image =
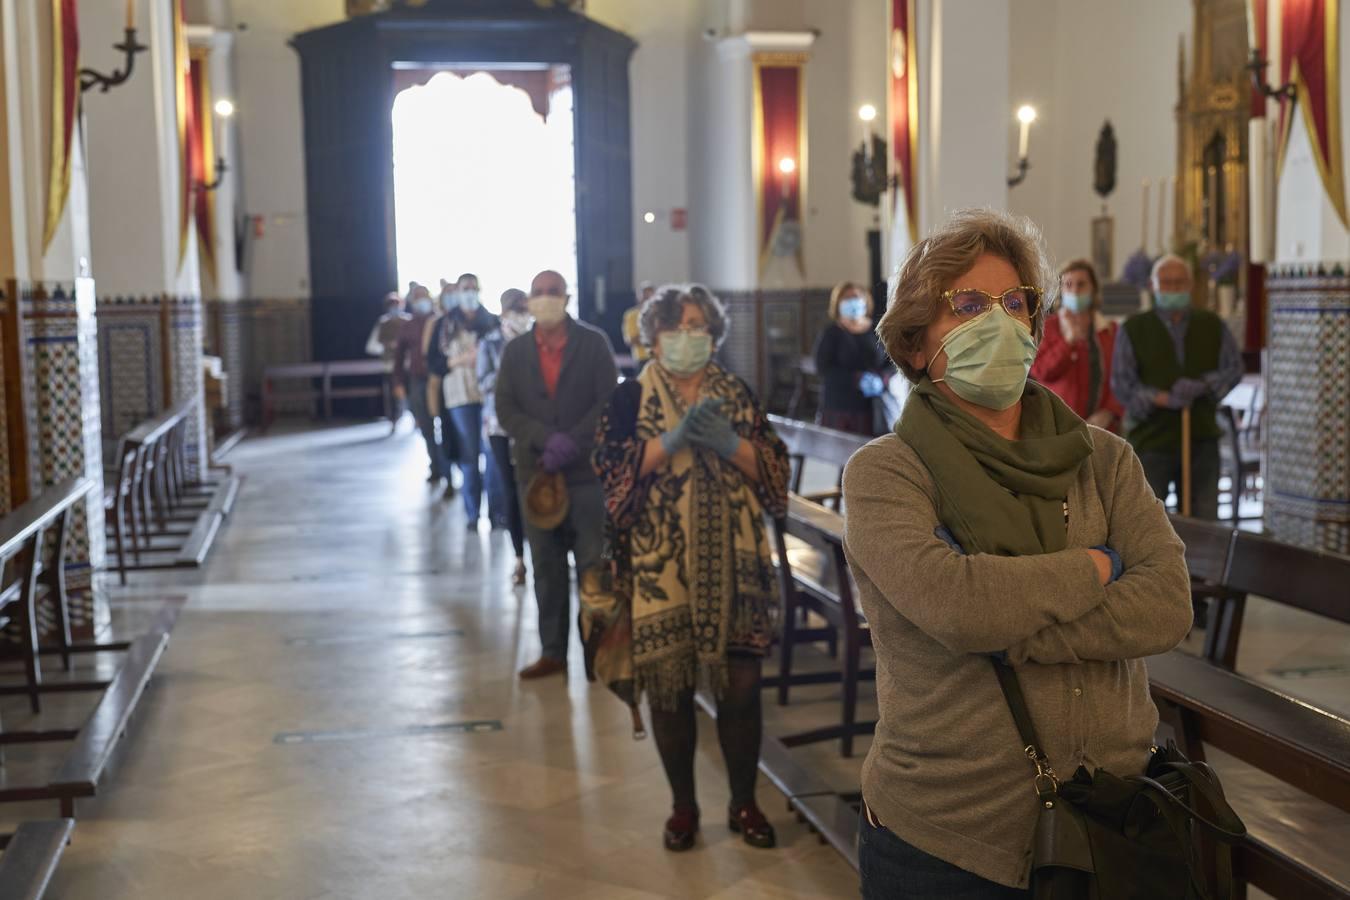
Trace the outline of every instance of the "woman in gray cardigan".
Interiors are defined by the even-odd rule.
[[[1184,638],[1191,624],[1189,581],[1181,545],[1129,445],[1108,431],[1088,426],[1050,392],[1026,378],[1041,333],[1044,293],[1051,277],[1036,228],[1028,221],[990,210],[964,211],[911,250],[878,331],[888,353],[915,386],[894,433],[872,442],[853,458],[845,475],[846,549],[876,646],[879,723],[862,773],[863,807],[859,853],[864,898],[1000,898],[1026,895],[1037,809],[1031,763],[1025,756],[989,658],[1014,665],[1050,762],[1067,779],[1079,765],[1124,775],[1144,772],[1158,720],[1142,658],[1169,650]]]

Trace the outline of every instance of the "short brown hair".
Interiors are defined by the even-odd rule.
[[[679,328],[685,305],[689,303],[700,308],[704,315],[715,349],[720,347],[727,334],[728,322],[726,311],[720,300],[701,284],[668,284],[657,288],[655,294],[641,305],[639,316],[639,339],[641,346],[654,347],[660,332]]]
[[[1065,263],[1059,270],[1057,278],[1061,280],[1064,275],[1074,271],[1082,271],[1086,273],[1092,284],[1094,296],[1100,292],[1100,285],[1095,268],[1091,262],[1084,258],[1077,258]]]
[[[922,348],[924,333],[940,312],[941,296],[951,282],[971,269],[981,255],[988,253],[1006,260],[1017,272],[1022,284],[1036,287],[1044,299],[1052,278],[1040,230],[1030,219],[987,208],[958,210],[949,220],[911,249],[900,269],[888,306],[876,330],[890,357],[911,382],[917,382],[924,373],[910,365],[910,356]],[[1041,339],[1045,304],[1043,299],[1030,324],[1037,342]]]
[[[836,285],[831,292],[828,309],[829,318],[833,321],[837,321],[839,317],[839,305],[844,298],[855,293],[861,294],[867,302],[867,314],[871,315],[874,311],[874,302],[870,290],[863,284],[850,281],[845,281]]]

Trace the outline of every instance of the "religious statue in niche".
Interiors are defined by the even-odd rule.
[[[1094,167],[1094,190],[1102,199],[1102,214],[1091,221],[1091,253],[1093,265],[1102,278],[1108,280],[1112,278],[1113,262],[1114,220],[1109,216],[1106,200],[1116,187],[1117,173],[1117,146],[1112,124],[1108,120],[1103,123],[1096,145]]]

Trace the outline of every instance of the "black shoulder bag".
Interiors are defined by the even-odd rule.
[[[1031,887],[1034,900],[1226,900],[1232,896],[1231,845],[1244,839],[1247,829],[1228,804],[1216,774],[1206,763],[1189,761],[1170,740],[1165,749],[1154,748],[1145,774],[1121,777],[1099,769],[1090,775],[1081,765],[1071,781],[1060,783],[1046,758],[1027,708],[1015,670],[994,660],[996,673],[1028,758],[1035,765],[1034,785],[1039,811],[1033,847]]]

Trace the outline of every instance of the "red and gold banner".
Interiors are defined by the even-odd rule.
[[[1350,226],[1346,205],[1341,144],[1338,0],[1283,0],[1279,5],[1281,26],[1279,83],[1294,83],[1297,88],[1297,105],[1302,114],[1325,190],[1342,223]],[[1281,111],[1277,172],[1282,170],[1292,124],[1291,104],[1283,103]]]
[[[191,67],[182,0],[169,0],[172,6],[173,62],[179,156],[180,190],[180,228],[179,265],[181,269],[188,245],[188,232],[191,208],[195,191],[195,180],[192,172],[190,143],[192,132],[191,124],[192,114]]]
[[[76,0],[51,0],[52,36],[52,106],[47,205],[43,245],[44,251],[53,238],[64,211],[70,187],[72,155],[75,134],[76,112],[80,94],[78,71],[79,44]]]
[[[754,57],[753,176],[757,194],[756,203],[759,214],[759,270],[761,275],[774,255],[791,255],[796,259],[799,272],[805,274],[802,246],[802,211],[807,167],[805,131],[806,111],[804,68],[806,56],[798,54],[763,53]]]
[[[916,243],[918,234],[917,196],[915,171],[918,163],[919,103],[915,0],[890,0],[889,99],[890,143],[892,154],[892,172],[899,186],[892,222],[899,221],[899,204],[903,202],[909,242]]]
[[[1266,290],[1265,286],[1266,276],[1265,265],[1248,261],[1247,266],[1247,287],[1245,324],[1242,345],[1245,351],[1254,352],[1263,349],[1266,343]],[[1249,50],[1256,50],[1262,59],[1269,59],[1268,48],[1268,0],[1247,0],[1248,34]],[[1267,109],[1266,97],[1262,91],[1252,90],[1249,118],[1265,120]],[[1249,161],[1254,156],[1249,152]],[[1260,159],[1266,158],[1263,152]]]
[[[193,51],[189,72],[188,133],[189,170],[191,185],[213,184],[217,178],[211,94],[207,54],[204,48],[201,52]],[[203,272],[214,282],[216,277],[214,218],[214,192],[197,188],[191,192],[193,206],[192,217],[196,227],[200,259]]]

